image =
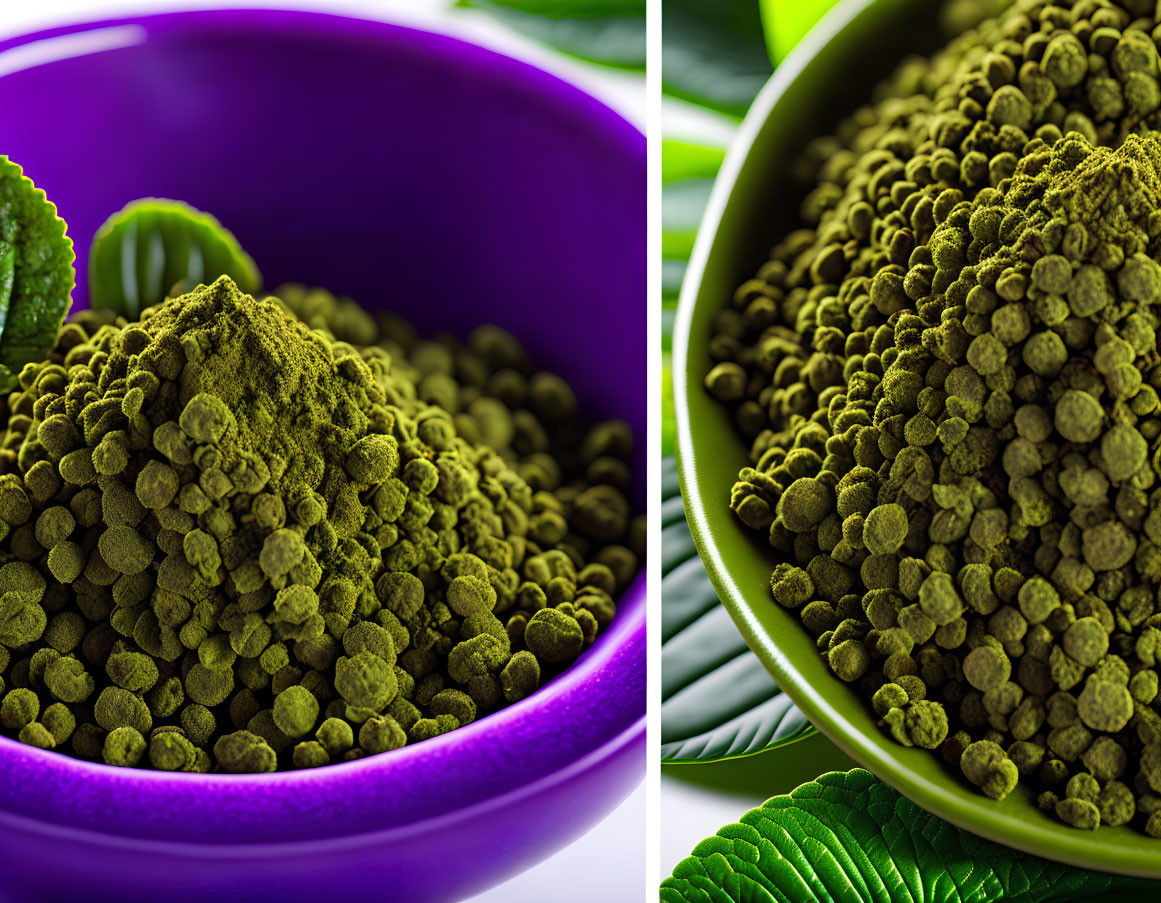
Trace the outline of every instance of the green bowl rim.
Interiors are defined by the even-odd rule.
[[[1150,840],[1135,829],[1102,827],[1096,832],[1082,831],[1047,818],[1029,821],[1012,816],[1011,798],[999,805],[950,777],[942,781],[930,780],[906,765],[934,753],[902,747],[881,732],[870,736],[854,726],[838,705],[808,685],[791,659],[779,648],[757,617],[758,606],[771,606],[766,594],[750,599],[733,579],[717,540],[725,536],[709,516],[695,465],[697,431],[692,425],[688,400],[691,393],[703,391],[701,362],[690,360],[689,347],[694,311],[699,304],[720,305],[721,297],[703,296],[703,280],[708,262],[715,255],[719,227],[728,211],[751,148],[784,94],[824,47],[878,5],[896,0],[840,0],[787,56],[757,96],[739,128],[713,186],[684,279],[674,325],[672,374],[677,428],[678,466],[686,513],[698,552],[721,599],[748,645],[813,724],[849,756],[918,805],[950,823],[992,841],[1067,864],[1144,878],[1161,878],[1161,840],[1154,849],[1142,849],[1141,839]],[[708,487],[709,498],[723,499],[725,486]],[[1131,845],[1120,842],[1128,833],[1138,839]],[[730,520],[732,533],[742,533]]]

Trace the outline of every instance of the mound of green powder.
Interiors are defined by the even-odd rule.
[[[1127,824],[1161,838],[1161,402],[1161,358],[1157,342],[1161,297],[1161,99],[1156,13],[1151,3],[1020,1],[1008,14],[957,40],[931,60],[906,63],[879,101],[812,146],[807,158],[817,161],[803,228],[789,235],[716,320],[706,389],[729,407],[752,452],[731,493],[731,508],[747,527],[767,534],[778,561],[769,584],[776,603],[797,611],[834,673],[866,696],[884,731],[904,745],[936,750],[972,785],[997,800],[1024,784],[1042,808],[1077,828]]]
[[[6,428],[0,447],[0,729],[24,742],[114,764],[191,771],[259,772],[348,761],[440,735],[528,695],[587,648],[615,614],[615,599],[637,572],[644,530],[629,512],[631,434],[620,421],[581,428],[574,395],[558,377],[534,369],[515,338],[484,326],[467,340],[421,341],[405,323],[388,316],[378,322],[348,300],[290,285],[279,298],[254,300],[225,277],[143,313],[134,324],[89,310],[62,327],[50,360],[26,366],[0,412]]]

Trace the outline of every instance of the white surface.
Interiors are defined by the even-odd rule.
[[[587,834],[564,850],[514,879],[472,899],[471,903],[612,903],[638,903],[643,899],[656,899],[645,895],[645,791],[643,783],[611,814]]]
[[[670,875],[677,864],[688,856],[699,842],[715,834],[723,826],[736,822],[746,811],[761,804],[767,797],[758,795],[751,798],[692,785],[662,773],[661,780],[660,843],[661,849],[660,873],[663,878]]]
[[[559,56],[504,27],[482,13],[469,10],[450,10],[450,0],[201,0],[36,0],[32,2],[0,0],[0,38],[64,24],[150,12],[227,7],[267,7],[311,9],[408,24],[454,35],[529,62],[574,83],[611,106],[639,127],[644,128],[646,100],[643,81],[639,76],[591,66]],[[645,883],[645,793],[642,785],[616,811],[574,844],[520,876],[473,899],[473,903],[521,903],[525,901],[635,903],[643,899]]]

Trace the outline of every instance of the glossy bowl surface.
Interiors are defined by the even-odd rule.
[[[803,190],[790,179],[794,159],[810,138],[827,133],[841,117],[868,101],[871,88],[904,54],[938,47],[932,20],[936,6],[921,0],[842,0],[783,63],[752,105],[715,184],[686,278],[675,327],[674,372],[680,470],[687,515],[698,549],[717,591],[749,645],[803,712],[848,755],[925,809],[982,837],[1062,862],[1131,875],[1161,878],[1161,842],[1133,829],[1103,827],[1094,832],[1079,831],[1038,810],[1029,797],[1017,792],[998,804],[977,793],[931,752],[901,747],[879,728],[868,704],[832,674],[796,617],[770,599],[768,581],[773,562],[771,548],[738,522],[728,507],[729,490],[747,459],[747,449],[727,414],[703,389],[713,317],[766,258],[769,248],[795,224]]]
[[[540,70],[459,40],[402,27],[320,14],[276,11],[217,11],[169,14],[73,26],[0,42],[1,151],[16,160],[58,206],[77,245],[82,299],[86,248],[102,219],[138,196],[177,197],[216,214],[256,259],[269,286],[293,279],[348,293],[370,309],[389,307],[410,318],[424,334],[444,330],[463,336],[484,321],[515,332],[539,363],[569,379],[589,416],[626,418],[642,439],[634,465],[639,486],[645,485],[645,152],[641,133],[596,100]],[[609,631],[571,668],[530,698],[450,734],[394,753],[317,770],[258,776],[201,776],[109,768],[0,739],[0,902],[254,900],[447,901],[479,892],[546,857],[590,827],[627,795],[643,774],[645,689],[644,576],[625,593]]]

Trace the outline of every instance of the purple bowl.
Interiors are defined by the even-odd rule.
[[[421,331],[464,334],[481,322],[496,322],[520,336],[535,359],[569,379],[592,418],[624,417],[642,438],[646,435],[645,317],[645,155],[643,135],[599,102],[540,70],[461,41],[402,27],[318,14],[275,11],[218,11],[160,15],[60,28],[0,43],[2,151],[18,161],[58,206],[78,247],[82,300],[86,248],[103,219],[132,199],[149,195],[180,198],[217,215],[257,260],[270,287],[290,278],[348,293],[370,308],[389,307],[411,318]],[[206,776],[114,769],[0,739],[0,901],[203,901],[207,899],[442,901],[477,893],[544,858],[591,827],[635,787],[644,769],[645,583],[642,575],[625,594],[610,629],[573,667],[528,699],[445,736],[385,755],[317,770],[261,776]],[[638,486],[645,487],[644,441],[634,461]],[[583,892],[583,875],[565,879]]]

